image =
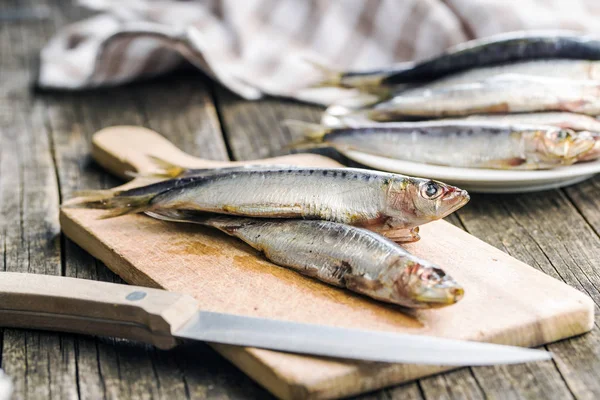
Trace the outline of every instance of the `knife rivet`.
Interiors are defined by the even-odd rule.
[[[132,292],[126,296],[126,299],[132,301],[136,301],[141,300],[146,297],[147,294],[145,292],[139,291],[134,291],[136,292]]]

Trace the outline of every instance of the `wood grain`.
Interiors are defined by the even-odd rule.
[[[56,30],[68,22],[85,17],[84,8],[76,7],[71,0],[53,1],[35,0],[1,0],[0,11],[49,5],[52,19],[40,21],[4,21],[0,26],[0,207],[2,214],[0,241],[3,270],[75,276],[82,278],[122,282],[116,275],[68,239],[61,238],[58,220],[60,197],[69,198],[74,190],[113,187],[120,182],[96,165],[90,157],[91,134],[104,126],[124,123],[151,126],[166,132],[177,145],[208,158],[227,158],[225,146],[214,110],[210,113],[211,96],[198,75],[177,75],[154,82],[112,89],[78,93],[33,92],[31,85],[36,66],[35,59],[39,50]],[[225,399],[266,398],[270,395],[205,344],[197,343],[165,353],[149,346],[122,340],[43,332],[6,329],[0,331],[0,364],[15,383],[14,399],[166,399],[219,397]],[[153,98],[152,93],[161,93],[163,104]]]
[[[3,269],[49,273],[119,282],[118,277],[74,243],[57,235],[57,197],[70,198],[74,190],[114,187],[118,182],[89,159],[91,133],[104,127],[117,124],[138,124],[160,131],[179,147],[207,159],[227,159],[227,151],[239,160],[284,154],[280,147],[293,139],[290,133],[278,127],[280,117],[318,121],[320,108],[272,99],[248,102],[216,89],[218,103],[215,107],[202,77],[196,74],[177,75],[121,88],[79,93],[32,93],[29,85],[35,69],[34,56],[57,28],[88,15],[70,0],[51,2],[43,0],[0,0],[0,11],[46,4],[51,8],[51,19],[44,21],[18,21],[0,23],[0,198]],[[230,399],[269,398],[268,394],[207,346],[195,343],[167,352],[120,340],[7,329],[0,333],[0,361],[16,383],[15,399],[30,398],[82,399],[217,398]],[[556,357],[555,365],[528,365],[525,369],[517,367],[462,369],[362,396],[366,399],[386,399],[539,398],[542,392],[549,399],[579,398],[594,399],[599,397],[600,337],[596,327],[591,333],[550,346]],[[524,195],[517,201],[484,196],[479,199],[489,207],[473,209],[474,201],[456,216],[451,221],[518,258],[545,271],[552,271],[555,265],[571,283],[580,272],[577,263],[564,263],[552,248],[565,236],[539,235],[540,225],[522,222]],[[565,198],[543,215],[548,225],[559,224],[564,212],[568,215],[568,247],[577,240],[577,236],[600,232],[597,195],[600,179],[596,178],[564,190]],[[540,194],[548,199],[543,202],[525,202],[527,207],[547,207],[563,195],[558,190]],[[579,259],[597,264],[594,252],[582,252]],[[219,116],[227,133],[224,141],[215,114]],[[585,284],[592,294],[599,285],[593,280]]]
[[[455,306],[434,310],[421,310],[403,314],[399,309],[328,286],[267,262],[246,246],[209,229],[157,221],[141,215],[131,215],[110,219],[98,219],[104,211],[70,208],[62,208],[61,225],[64,232],[90,253],[104,262],[128,282],[148,286],[155,286],[195,296],[205,310],[348,327],[377,329],[528,346],[534,346],[588,331],[593,323],[592,301],[578,291],[523,264],[442,220],[422,226],[422,241],[406,246],[408,250],[441,266],[465,286],[468,295]],[[216,345],[217,350],[278,396],[283,398],[338,397],[413,379],[442,369],[422,366],[375,364],[311,358],[262,350]],[[181,157],[180,152],[150,131],[136,127],[114,127],[98,132],[92,143],[103,148],[104,164],[114,171],[119,167],[132,168],[143,174],[153,170],[153,165],[146,155],[157,151],[166,160],[185,159],[189,166],[204,166],[208,161]],[[311,158],[317,166],[323,157],[312,155],[291,155],[287,160]],[[537,300],[534,304],[513,294],[525,292]],[[139,185],[144,178],[138,178],[126,186]],[[127,146],[122,145],[126,136]]]

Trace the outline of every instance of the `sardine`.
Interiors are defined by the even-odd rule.
[[[473,69],[532,60],[551,59],[600,60],[600,38],[584,35],[574,31],[520,31],[500,34],[466,42],[453,47],[441,54],[426,60],[411,64],[402,64],[388,68],[357,72],[338,72],[336,80],[332,72],[328,72],[328,77],[323,84],[336,84],[340,86],[362,88],[370,88],[420,82],[429,82],[453,74]]]
[[[445,217],[468,202],[469,196],[466,191],[437,181],[369,170],[346,168],[321,168],[290,167],[267,169],[239,169],[217,172],[213,174],[186,178],[194,180],[180,185],[177,179],[165,182],[157,189],[156,184],[125,191],[98,191],[67,205],[71,207],[97,208],[111,210],[105,217],[165,209],[192,210],[251,217],[320,219],[364,227],[379,232],[399,241],[418,240],[416,228],[425,223]],[[165,186],[171,184],[173,188],[164,190]]]
[[[441,269],[427,261],[419,259],[394,243],[368,230],[329,221],[286,219],[282,220],[213,216],[192,211],[158,210],[147,214],[156,218],[171,221],[193,223],[216,228],[229,235],[241,239],[274,263],[335,286],[342,287],[378,300],[412,308],[430,308],[454,304],[463,297],[464,289]]]
[[[299,121],[286,121],[289,127],[305,134],[306,140],[299,143],[300,147],[326,144],[340,150],[352,150],[402,160],[431,164],[458,167],[506,169],[544,169],[571,164],[595,146],[597,140],[588,132],[580,132],[549,126],[493,124],[476,121],[440,121],[381,124],[369,127],[335,128],[328,128]]]
[[[547,111],[567,111],[593,115],[600,114],[600,82],[588,81],[575,81],[551,78],[540,78],[516,75],[504,75],[478,82],[461,84],[435,89],[417,89],[408,91],[374,107],[368,114],[371,119],[378,121],[388,121],[406,119],[466,116],[472,114]]]
[[[600,132],[600,120],[587,115],[565,112],[539,112],[537,113],[494,114],[482,114],[469,116],[464,120],[471,121],[476,121],[513,124],[523,124],[548,125],[578,131]],[[460,121],[460,119],[454,119],[452,120],[439,120],[442,121]]]
[[[495,76],[512,74],[538,77],[557,78],[576,80],[587,80],[600,81],[600,61],[580,60],[574,60],[546,59],[513,63],[496,66],[472,69],[451,75],[445,77],[426,84],[425,87],[431,89],[484,80]]]

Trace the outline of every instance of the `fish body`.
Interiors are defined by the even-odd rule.
[[[600,114],[600,82],[586,81],[577,81],[549,78],[540,78],[516,75],[505,75],[478,82],[468,83],[433,89],[417,89],[408,91],[378,105],[367,114],[375,121],[389,121],[407,119],[457,117],[474,114],[546,111],[566,111],[592,115]]]
[[[324,128],[305,123],[292,121],[301,129],[308,131],[308,143],[326,144],[342,150],[352,150],[402,160],[431,164],[458,167],[507,169],[511,168],[534,169],[550,168],[575,162],[579,156],[593,148],[596,143],[595,138],[587,132],[581,133],[551,126],[529,125],[513,125],[486,123],[475,121],[440,121],[379,124],[375,126],[340,128]]]
[[[183,211],[164,210],[148,214],[153,217],[172,221],[194,223],[216,228],[227,234],[238,238],[262,253],[270,261],[327,283],[354,291],[378,300],[413,308],[428,308],[454,304],[463,297],[463,289],[439,267],[412,255],[396,244],[368,230],[329,221],[307,220],[278,220],[215,216]]]
[[[600,81],[600,61],[559,59],[546,59],[513,63],[481,68],[477,68],[450,75],[426,84],[425,87],[429,89],[450,86],[458,84],[480,81],[501,75],[520,75],[538,77],[570,79],[573,80],[585,80]]]
[[[535,113],[496,114],[484,114],[468,116],[465,120],[470,121],[479,121],[488,123],[517,124],[543,125],[552,126],[579,131],[600,132],[600,120],[587,115],[565,112],[539,112]],[[440,120],[443,121],[460,121],[460,119],[453,119],[451,120]]]
[[[478,77],[480,79],[501,73],[512,73],[533,74],[537,76],[569,76],[578,79],[598,79],[597,64],[584,62],[600,60],[600,39],[573,31],[558,30],[560,31],[521,31],[499,34],[466,42],[453,47],[439,55],[419,62],[403,63],[384,68],[354,72],[330,72],[320,86],[336,86],[356,88],[372,92],[381,91],[381,87],[391,87],[401,84],[413,84],[438,80],[439,85],[453,84]],[[577,60],[583,62],[575,63],[563,62],[563,60]],[[585,70],[586,65],[594,68],[588,71]],[[442,78],[449,77],[445,83]],[[591,77],[580,77],[587,75]]]
[[[428,222],[442,218],[467,203],[470,195],[464,190],[436,181],[368,170],[345,168],[311,168],[289,167],[268,169],[234,169],[197,177],[187,184],[179,185],[177,179],[171,180],[172,189],[158,190],[152,186],[134,189],[134,193],[126,191],[93,194],[70,206],[113,210],[107,216],[164,209],[191,210],[252,217],[318,219],[365,227],[382,233],[391,234],[397,230],[411,229]]]
[[[466,70],[503,64],[519,62],[528,60],[555,59],[600,60],[600,39],[571,31],[535,31],[525,32],[521,31],[501,34],[466,42],[451,48],[440,55],[424,61],[416,63],[412,68],[402,69],[385,77],[380,82],[385,85],[408,83],[418,81],[428,81]]]

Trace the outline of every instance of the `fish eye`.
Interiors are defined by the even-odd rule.
[[[567,139],[570,135],[569,131],[562,129],[558,131],[557,135],[557,139],[562,140],[563,140]]]
[[[421,192],[422,196],[429,199],[434,199],[438,197],[442,194],[443,191],[440,185],[432,181],[430,181],[422,185]]]

